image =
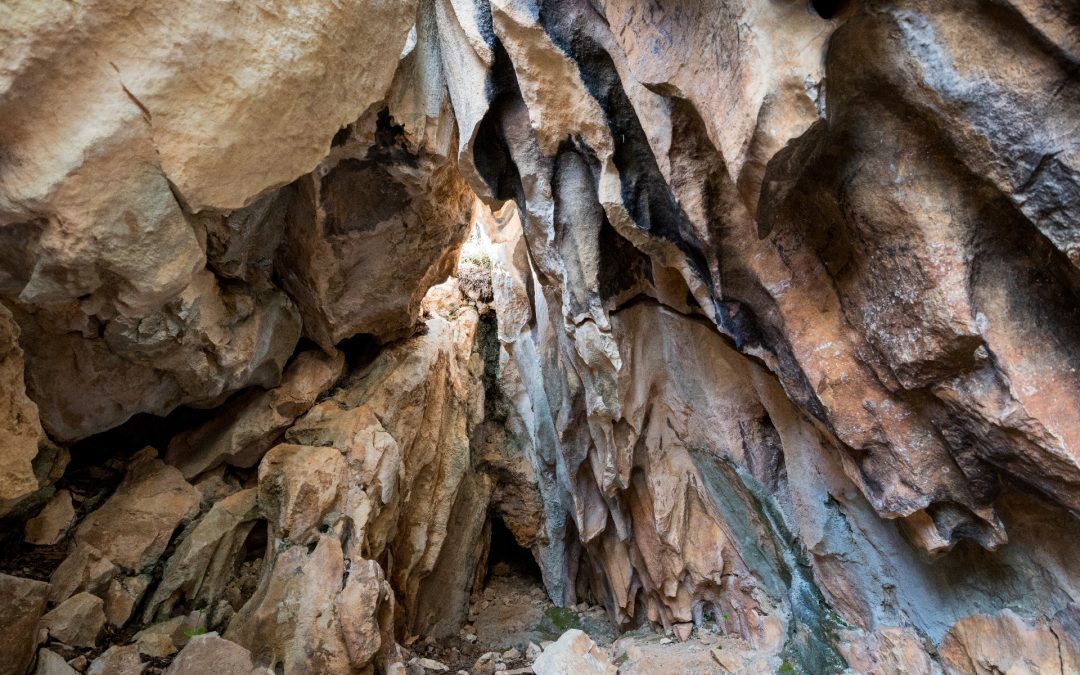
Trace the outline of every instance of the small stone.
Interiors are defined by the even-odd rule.
[[[61,541],[75,520],[76,513],[72,503],[71,492],[59,489],[36,516],[27,521],[25,527],[25,541],[30,544],[46,546],[53,545]]]
[[[720,667],[729,672],[735,672],[741,669],[745,662],[744,654],[738,650],[732,649],[724,649],[721,647],[715,647],[710,652],[712,658]]]
[[[272,675],[272,671],[255,665],[248,650],[237,644],[222,638],[215,633],[209,633],[191,638],[166,671],[164,675],[204,675],[208,673],[218,673],[232,675]]]
[[[502,658],[510,660],[515,660],[521,658],[521,653],[518,649],[514,648],[510,648],[502,653]]]
[[[80,655],[68,661],[68,665],[75,669],[77,671],[82,672],[86,670],[89,664],[88,658],[84,655]]]
[[[582,630],[572,629],[567,631],[553,644],[545,648],[532,667],[535,675],[615,675],[617,669],[609,660],[606,654]]]
[[[533,642],[529,642],[529,643],[526,649],[526,656],[530,661],[534,661],[541,653],[542,651],[541,647]]]
[[[122,646],[113,646],[100,655],[90,665],[86,675],[142,675],[146,667],[142,662],[137,644],[130,644]]]
[[[673,642],[672,638],[667,637],[663,637],[659,642],[661,644],[669,644]]]
[[[123,626],[130,619],[135,607],[147,589],[151,581],[148,575],[139,575],[132,577],[122,577],[111,580],[104,594],[106,617],[110,625],[118,628]]]
[[[60,654],[44,648],[38,651],[37,665],[33,675],[76,675],[77,671],[70,666]]]
[[[417,657],[411,660],[409,665],[416,665],[427,671],[443,672],[448,670],[448,667],[444,664],[433,659]]]
[[[82,647],[93,647],[105,624],[104,602],[99,598],[89,593],[83,592],[71,597],[43,616],[39,625],[47,630],[50,638],[71,646]]]
[[[674,625],[673,628],[676,638],[681,642],[685,642],[689,640],[693,631],[693,623],[689,622],[685,623],[679,623]]]

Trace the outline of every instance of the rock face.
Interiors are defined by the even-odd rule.
[[[416,667],[409,639],[458,635],[501,529],[531,554],[556,605],[602,604],[618,629],[649,624],[682,640],[709,624],[740,649],[713,659],[724,668],[826,673],[1078,672],[1080,664],[1080,186],[1080,12],[1067,0],[910,0],[788,1],[474,0],[138,3],[94,1],[80,4],[14,1],[0,14],[0,452],[0,514],[27,546],[68,547],[49,584],[0,576],[0,602],[25,615],[0,638],[22,674],[39,645],[32,626],[50,603],[47,655],[64,653],[63,616],[81,616],[66,637],[90,649],[102,626],[142,628],[138,647],[175,660],[169,672],[196,672],[207,663],[241,672],[394,672]],[[605,671],[583,635],[566,635],[536,667]],[[132,449],[117,440],[145,428],[146,413],[168,417]]]
[[[20,675],[25,673],[33,658],[37,642],[38,622],[44,612],[48,595],[48,584],[38,581],[0,574],[0,618],[0,652],[6,656],[0,663],[0,673],[7,675]]]

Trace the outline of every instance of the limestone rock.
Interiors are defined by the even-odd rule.
[[[227,406],[221,414],[199,428],[174,436],[164,460],[180,469],[188,480],[224,462],[244,469],[256,465],[284,429],[314,404],[316,398],[340,377],[345,362],[341,353],[335,353],[332,357],[320,352],[304,352],[295,358],[284,373],[281,384],[271,390],[245,397]]]
[[[146,668],[141,659],[137,645],[112,646],[92,661],[86,671],[86,675],[142,675]]]
[[[226,497],[211,508],[182,540],[166,563],[162,576],[144,611],[144,619],[149,621],[158,615],[169,616],[174,604],[179,602],[194,606],[211,606],[221,597],[237,563],[236,558],[258,515],[256,507],[256,489],[247,489]]]
[[[215,632],[193,637],[165,671],[169,675],[199,675],[210,672],[219,673],[223,675],[269,675],[272,671],[255,665],[249,652],[240,646],[220,637]]]
[[[1060,672],[1065,657],[1071,662],[1075,662],[1079,655],[1074,644],[1062,643],[1050,625],[1029,623],[1008,609],[996,615],[975,615],[962,619],[953,626],[941,644],[942,662],[947,672],[966,675],[999,672],[1026,672],[1051,673]]]
[[[165,550],[174,531],[182,522],[191,518],[197,512],[198,496],[193,487],[185,481],[179,471],[156,458],[156,453],[151,449],[145,449],[133,458],[122,482],[105,504],[82,520],[75,532],[74,539],[77,546],[90,546],[99,551],[113,563],[125,570],[138,572],[153,564]]]
[[[0,574],[0,652],[6,656],[0,662],[0,672],[4,675],[23,675],[33,659],[38,637],[38,622],[45,610],[49,588],[48,584],[38,581]]]
[[[42,649],[38,652],[36,668],[33,675],[76,675],[78,671],[69,665],[62,656],[48,649]]]
[[[41,545],[52,545],[58,543],[72,526],[76,514],[72,504],[71,495],[67,490],[58,490],[35,517],[27,521],[25,528],[25,541],[30,544]]]
[[[48,631],[49,638],[71,646],[82,647],[94,647],[105,625],[104,601],[90,593],[82,592],[68,599],[41,617],[39,625]]]
[[[0,305],[0,393],[0,429],[3,433],[3,440],[0,444],[0,501],[0,515],[7,513],[19,500],[34,492],[39,487],[32,463],[42,444],[48,442],[38,420],[38,408],[27,396],[24,381],[24,365],[23,352],[18,343],[19,329],[7,308]]]
[[[106,617],[110,625],[118,628],[127,623],[151,582],[150,576],[146,574],[142,575],[112,578],[104,592],[105,609]]]
[[[305,334],[327,350],[343,339],[363,332],[385,341],[408,333],[419,313],[420,303],[428,288],[449,276],[469,224],[475,197],[449,160],[409,145],[384,112],[358,121],[351,137],[322,163],[315,173],[299,182],[277,265],[282,271],[282,284],[298,304],[304,320]],[[410,261],[405,267],[397,262],[406,259]]]
[[[575,628],[567,631],[554,643],[546,648],[532,665],[533,671],[537,675],[559,675],[566,673],[596,674],[613,675],[618,669],[609,661],[607,657],[585,633]]]

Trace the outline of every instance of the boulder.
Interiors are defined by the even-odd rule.
[[[339,378],[345,365],[343,355],[336,351],[331,355],[318,351],[308,351],[295,357],[285,371],[281,384],[267,391],[254,393],[229,404],[209,422],[190,431],[179,434],[170,441],[165,460],[180,469],[188,480],[223,463],[244,468],[256,465],[280,434],[300,415],[308,410],[319,396]]]
[[[537,675],[563,675],[570,673],[581,675],[614,675],[618,670],[609,660],[607,656],[584,632],[577,629],[572,629],[563,633],[557,641],[545,648],[532,665],[533,671]]]
[[[206,633],[192,638],[165,671],[165,675],[203,675],[207,673],[215,673],[221,675],[272,675],[272,671],[266,668],[256,666],[249,651],[234,643],[222,638],[215,633]]]
[[[177,469],[167,465],[156,457],[156,452],[151,448],[146,448],[133,457],[123,480],[111,497],[99,508],[84,518],[75,531],[74,539],[77,545],[88,545],[94,547],[120,568],[132,572],[142,571],[154,563],[165,550],[176,528],[197,513],[199,501],[198,494]]]
[[[86,675],[142,675],[147,667],[141,659],[137,644],[131,644],[123,646],[112,646],[92,661],[86,671]]]
[[[38,639],[38,623],[45,609],[50,585],[44,582],[0,574],[0,652],[6,656],[0,660],[0,675],[24,675],[33,658]]]
[[[70,646],[91,648],[95,646],[106,622],[103,600],[87,592],[81,592],[69,598],[40,618],[39,626],[48,631],[49,639],[57,641]]]
[[[33,675],[77,675],[78,671],[68,664],[62,656],[48,649],[42,649],[38,652],[36,668]]]
[[[30,544],[41,545],[54,545],[60,541],[73,524],[76,514],[73,506],[70,492],[66,490],[58,490],[35,517],[28,520],[25,526],[25,541]]]

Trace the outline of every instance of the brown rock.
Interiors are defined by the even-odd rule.
[[[48,631],[49,638],[67,645],[78,647],[94,647],[105,625],[104,601],[90,593],[81,592],[69,598],[40,618],[39,626]]]
[[[38,640],[38,622],[45,610],[49,585],[43,582],[0,574],[0,652],[6,656],[0,660],[0,675],[24,675],[32,660]]]
[[[252,488],[235,493],[217,503],[187,534],[167,561],[160,580],[144,611],[144,620],[148,622],[155,618],[169,616],[174,605],[179,602],[192,606],[211,606],[222,596],[235,568],[240,564],[237,557],[259,514],[256,507],[256,490]]]
[[[141,659],[137,644],[122,646],[112,646],[92,661],[86,671],[87,675],[142,675],[146,668]]]
[[[154,450],[147,447],[133,458],[123,481],[104,505],[83,519],[76,530],[74,537],[77,546],[90,546],[98,550],[113,563],[128,571],[138,572],[153,564],[165,550],[174,531],[181,523],[196,514],[199,500],[195,489],[184,480],[179,471],[157,459]]]
[[[25,528],[25,541],[30,544],[41,545],[53,545],[59,542],[71,527],[76,515],[72,504],[71,495],[67,490],[58,490],[46,504],[44,508],[33,518],[27,521]]]
[[[75,675],[78,671],[69,665],[62,656],[48,649],[42,649],[38,651],[37,664],[33,675]]]
[[[179,468],[188,479],[223,463],[244,468],[255,466],[284,429],[314,404],[316,398],[340,377],[344,363],[343,354],[336,352],[332,357],[320,352],[304,352],[295,358],[286,370],[280,385],[268,391],[245,397],[227,406],[207,424],[176,436],[171,440],[165,461]]]
[[[219,673],[223,675],[269,675],[274,671],[256,666],[248,650],[213,633],[193,637],[165,671],[166,675],[199,675],[210,672]]]
[[[0,446],[0,515],[7,513],[18,501],[37,490],[38,486],[32,463],[42,445],[48,442],[38,421],[38,408],[27,396],[24,381],[23,351],[18,342],[20,331],[7,307],[0,306],[0,393],[0,431],[4,432]],[[0,271],[0,282],[5,274]]]
[[[948,632],[940,646],[941,661],[947,672],[966,675],[999,672],[1061,673],[1062,660],[1059,639],[1051,628],[1043,622],[1029,623],[1008,609],[996,615],[974,615],[961,619]]]

